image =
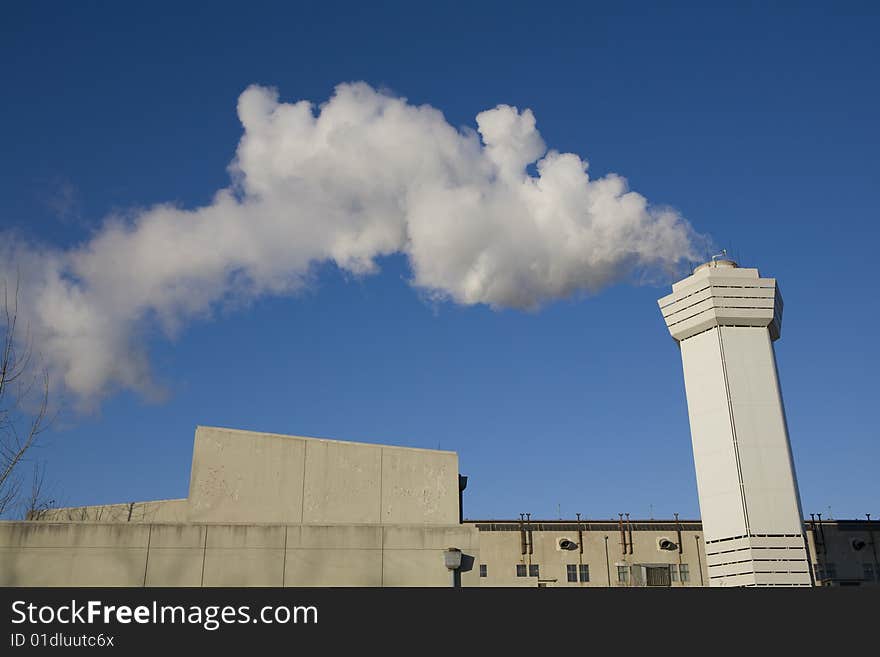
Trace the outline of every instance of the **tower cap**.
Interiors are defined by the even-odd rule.
[[[713,259],[696,267],[693,271],[695,273],[708,268],[736,268],[739,266],[735,261],[727,259]]]

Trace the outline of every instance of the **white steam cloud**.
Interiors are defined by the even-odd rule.
[[[81,400],[96,399],[115,386],[149,392],[153,387],[142,328],[156,320],[169,334],[224,299],[289,293],[303,286],[313,265],[328,261],[357,275],[375,272],[377,257],[400,252],[408,256],[414,286],[434,297],[465,304],[532,309],[549,300],[597,290],[645,269],[673,269],[696,258],[700,238],[675,210],[652,207],[617,174],[590,180],[586,161],[573,154],[546,150],[531,111],[503,105],[476,115],[478,132],[452,127],[438,110],[381,93],[364,83],[340,84],[331,98],[318,108],[307,102],[281,103],[275,90],[253,85],[241,94],[237,109],[244,131],[231,167],[232,185],[217,192],[210,205],[190,210],[161,204],[126,219],[111,218],[90,241],[70,250],[42,249],[0,234],[0,273],[10,282],[20,271],[22,310],[35,342],[59,382]],[[538,175],[527,173],[533,163]]]

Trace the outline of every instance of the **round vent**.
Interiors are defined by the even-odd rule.
[[[571,540],[567,538],[563,538],[559,540],[558,545],[561,550],[573,550],[577,549],[578,545],[576,542]]]
[[[658,539],[657,544],[658,550],[673,551],[678,549],[678,544],[666,537],[662,537]]]

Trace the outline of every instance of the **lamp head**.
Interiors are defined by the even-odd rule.
[[[460,549],[451,547],[444,550],[444,562],[447,569],[452,570],[456,570],[460,568],[462,559],[462,554]]]

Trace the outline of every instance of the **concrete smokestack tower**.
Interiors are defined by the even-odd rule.
[[[692,275],[672,285],[673,293],[658,301],[668,328],[681,350],[710,586],[812,586],[812,578],[805,545],[800,502],[772,342],[780,337],[783,304],[774,278],[761,278],[757,269],[739,268],[734,261],[714,259],[696,268]]]

